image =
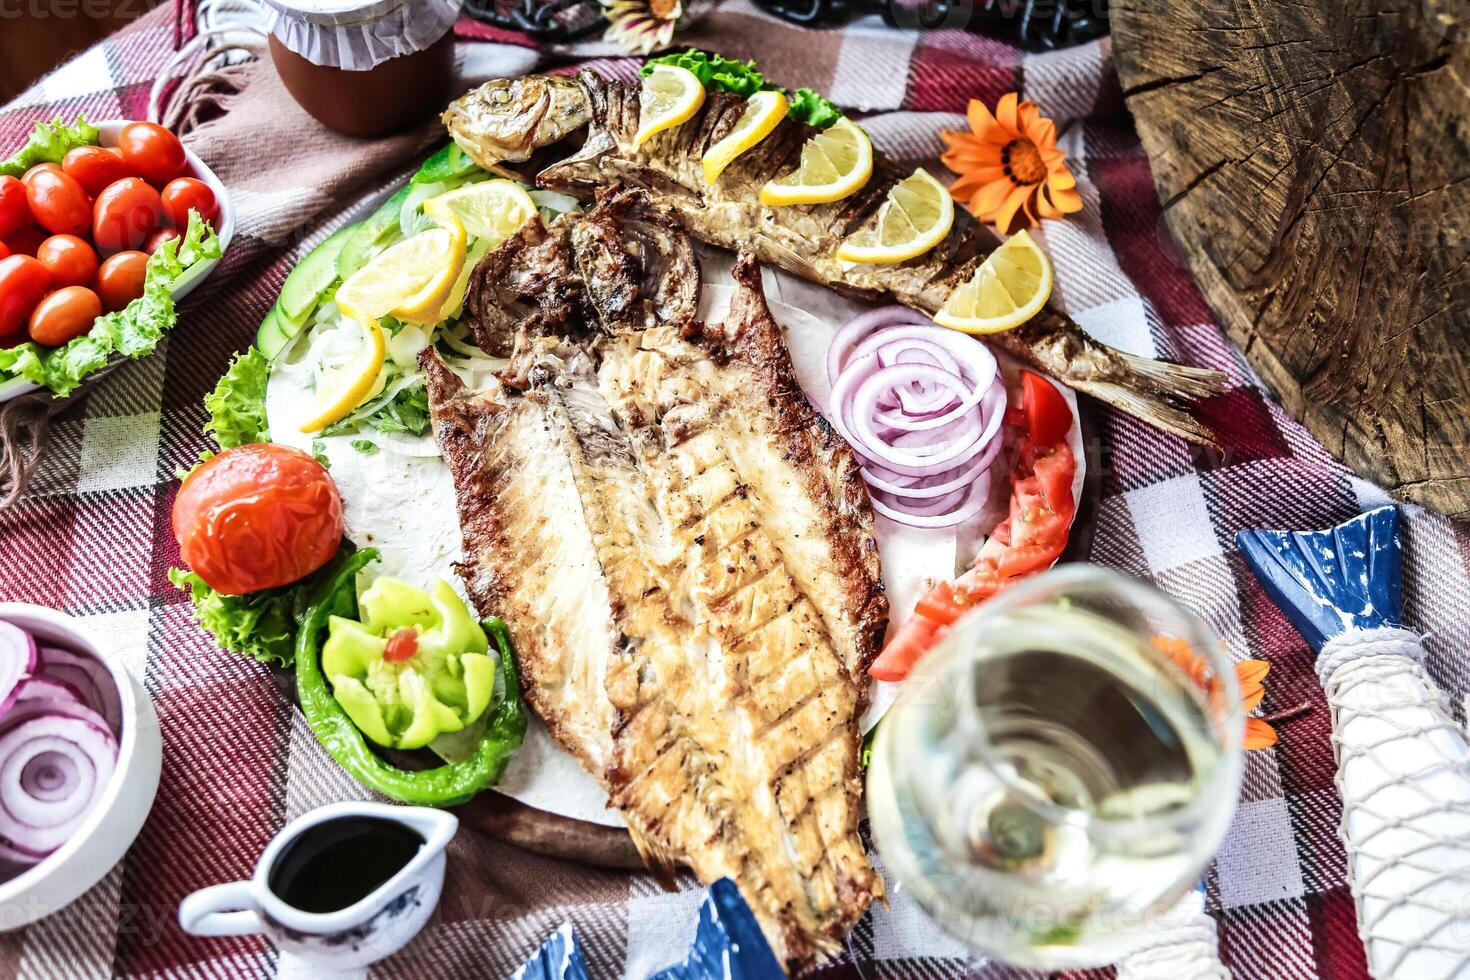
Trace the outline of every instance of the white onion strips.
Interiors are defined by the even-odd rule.
[[[990,469],[1001,447],[1001,428],[1006,406],[1006,390],[996,358],[982,342],[947,329],[900,305],[867,312],[847,323],[834,337],[826,356],[834,423],[865,464],[861,467],[875,511],[897,522],[920,528],[949,528],[970,519],[987,504],[991,483]]]
[[[30,634],[11,623],[0,621],[0,861],[16,869],[36,864],[69,840],[78,830],[112,779],[116,766],[122,706],[112,677],[106,667],[93,658],[49,645],[39,646]]]

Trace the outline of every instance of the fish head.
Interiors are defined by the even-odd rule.
[[[577,79],[542,75],[531,75],[518,78],[492,79],[453,102],[441,117],[451,136],[477,164],[496,172],[502,163],[525,162],[538,150],[561,140],[587,125],[591,114],[587,94]]]

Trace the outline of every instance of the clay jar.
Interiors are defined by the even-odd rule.
[[[282,82],[301,107],[329,128],[352,137],[380,137],[405,130],[439,112],[451,93],[454,60],[452,28],[462,5],[461,0],[266,0],[271,32],[268,45]]]

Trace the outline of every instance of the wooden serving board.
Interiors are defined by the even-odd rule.
[[[480,793],[475,799],[455,810],[463,825],[492,837],[541,854],[612,869],[637,870],[645,867],[626,830],[560,816],[527,805],[492,790]],[[1088,562],[1096,529],[1096,515],[1101,493],[1102,468],[1095,402],[1078,395],[1079,422],[1087,464],[1078,509],[1062,562]]]
[[[1187,2],[1115,0],[1110,10],[1116,65],[1171,229],[1212,309],[1286,409],[1346,465],[1400,497],[1457,518],[1470,517],[1470,68],[1470,5],[1464,0],[1194,0]]]

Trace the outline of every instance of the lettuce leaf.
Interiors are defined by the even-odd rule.
[[[167,242],[149,258],[143,295],[123,309],[98,318],[90,331],[57,348],[44,348],[30,342],[0,351],[0,382],[19,377],[52,391],[58,398],[70,395],[85,376],[103,367],[114,352],[136,359],[153,352],[164,333],[174,325],[177,319],[172,293],[173,286],[186,270],[203,261],[220,258],[221,250],[218,236],[193,210],[184,236]]]
[[[792,92],[789,97],[788,116],[795,118],[817,128],[826,128],[832,125],[843,116],[842,111],[833,103],[810,88],[802,87]]]
[[[204,405],[210,416],[204,430],[222,450],[270,440],[265,414],[265,397],[271,363],[253,346],[244,353],[237,355],[214,389],[204,400]]]
[[[788,94],[788,117],[819,128],[827,128],[844,115],[837,106],[810,88],[799,88],[790,93],[766,80],[753,61],[741,62],[696,49],[686,51],[663,55],[648,60],[641,69],[642,76],[650,74],[655,64],[669,64],[687,69],[697,77],[706,90],[726,91],[747,99],[757,91],[776,90]]]
[[[649,59],[641,69],[641,75],[649,75],[656,64],[667,64],[685,68],[695,75],[707,90],[714,89],[725,91],[747,98],[759,91],[776,87],[766,82],[761,72],[756,69],[753,61],[741,62],[695,49],[669,54]]]
[[[57,119],[49,123],[38,121],[26,144],[14,156],[0,163],[0,175],[19,177],[32,167],[44,162],[61,163],[67,151],[79,146],[97,145],[99,141],[99,130],[79,115],[74,126],[68,126]]]
[[[293,664],[296,633],[296,614],[304,605],[303,596],[310,594],[306,584],[315,580],[311,577],[289,586],[235,596],[220,594],[210,587],[195,573],[172,567],[168,572],[169,579],[178,588],[188,592],[194,611],[194,619],[214,636],[223,649],[251,657],[263,663],[289,667]]]

